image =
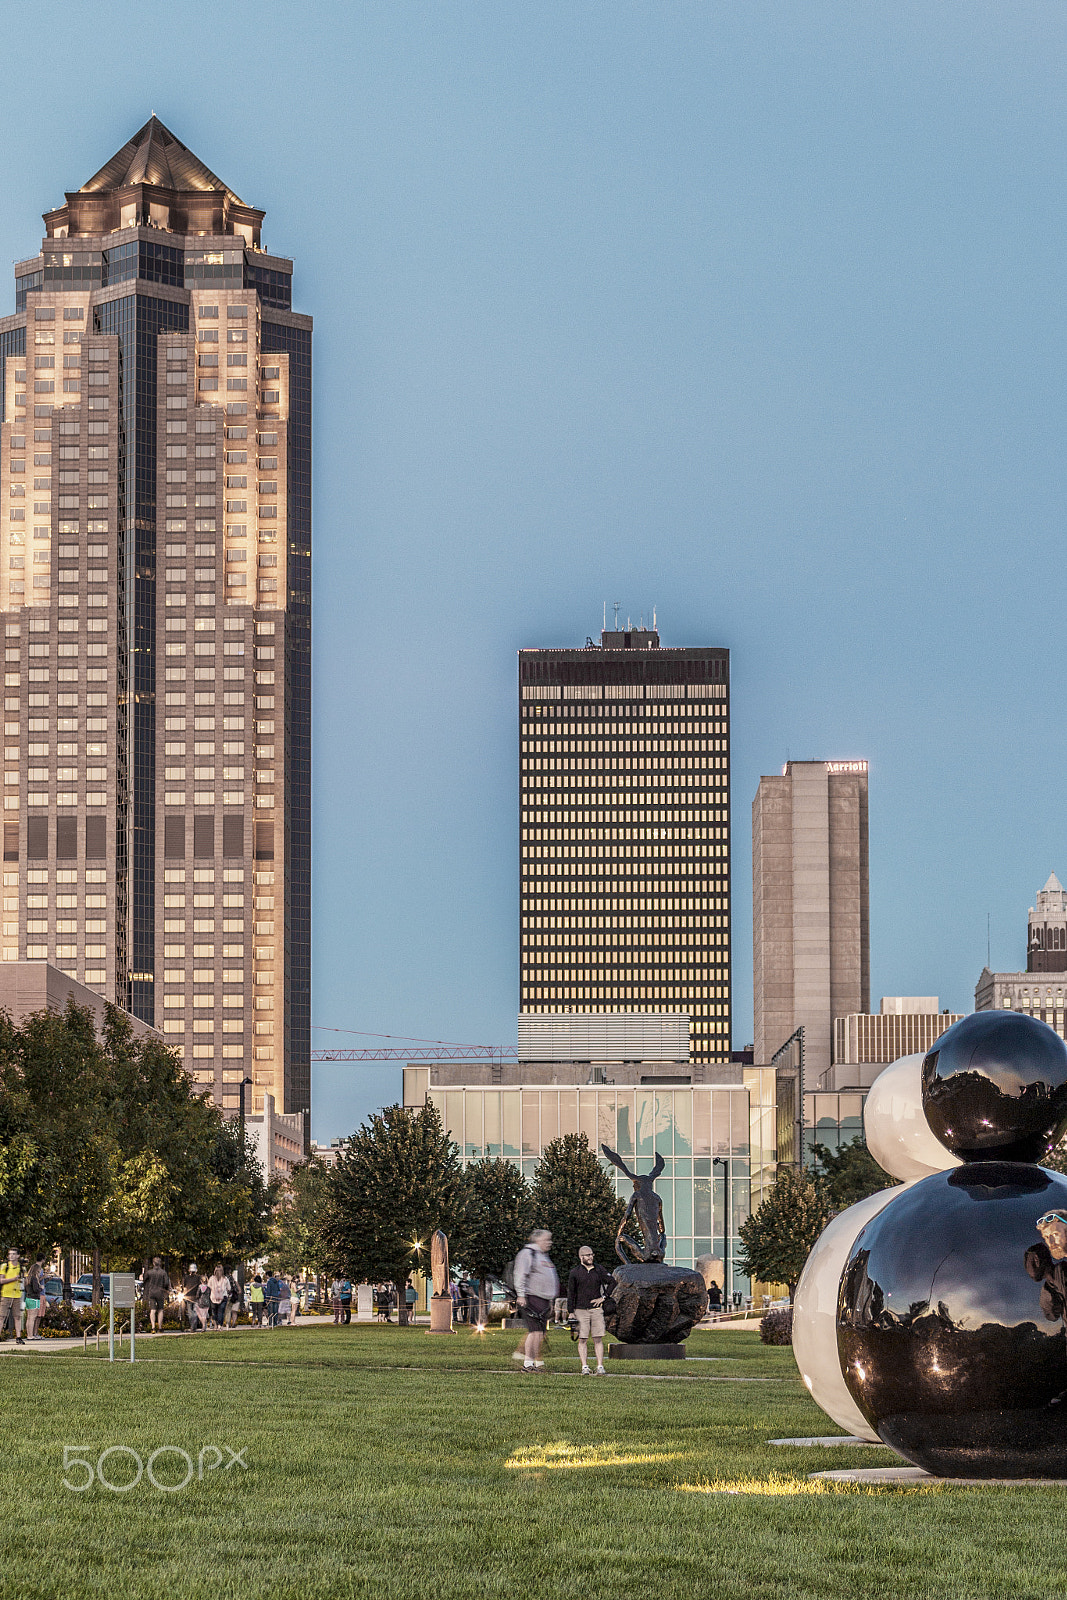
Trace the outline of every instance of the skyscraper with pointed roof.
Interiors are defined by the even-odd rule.
[[[253,1109],[270,1093],[287,1112],[310,1108],[310,754],[311,318],[292,312],[292,260],[267,254],[261,240],[264,212],[245,203],[154,116],[97,173],[46,216],[41,252],[16,266],[16,314],[0,320],[0,603],[5,629],[4,908],[0,960],[48,959],[161,1029],[205,1088],[233,1110],[251,1078]]]

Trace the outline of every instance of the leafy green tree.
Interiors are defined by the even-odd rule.
[[[271,1262],[290,1274],[311,1271],[319,1279],[327,1269],[320,1233],[320,1227],[329,1190],[329,1168],[320,1160],[313,1158],[291,1169],[285,1188],[274,1209],[266,1248]]]
[[[742,1249],[737,1261],[741,1271],[762,1282],[786,1284],[792,1297],[807,1257],[830,1217],[831,1209],[826,1195],[811,1174],[783,1167],[762,1203],[740,1226]]]
[[[7,1152],[0,1168],[0,1228],[5,1240],[26,1252],[58,1244],[62,1250],[98,1248],[117,1155],[115,1136],[108,1118],[107,1064],[89,1011],[70,1004],[62,1014],[46,1011],[28,1017],[17,1029],[5,1012],[0,1014],[0,1146]]]
[[[531,1189],[531,1226],[548,1228],[554,1237],[551,1255],[563,1285],[577,1260],[579,1247],[589,1244],[596,1260],[611,1270],[616,1263],[615,1238],[626,1206],[616,1195],[613,1183],[583,1134],[566,1134],[547,1144],[536,1168]]]
[[[817,1144],[812,1148],[817,1162],[816,1175],[833,1211],[838,1212],[893,1184],[895,1180],[880,1167],[871,1154],[863,1138],[857,1135],[849,1144],[841,1146],[835,1154],[825,1146]]]
[[[417,1111],[394,1104],[375,1115],[351,1137],[332,1171],[319,1232],[329,1270],[339,1270],[356,1282],[391,1282],[397,1290],[400,1325],[407,1324],[406,1290],[409,1273],[416,1267],[433,1231],[440,1227],[452,1238],[461,1239],[466,1222],[467,1194],[458,1147],[444,1131],[437,1108],[429,1101]]]
[[[75,1248],[126,1263],[155,1254],[188,1258],[194,1253],[242,1256],[261,1247],[274,1197],[260,1170],[249,1139],[241,1149],[239,1128],[194,1089],[191,1078],[162,1040],[134,1035],[129,1017],[109,1005],[99,1037],[92,1011],[70,1004],[62,1014],[45,1011],[27,1018],[18,1029],[0,1012],[0,1230],[21,1248]]]
[[[509,1260],[515,1256],[528,1237],[531,1221],[531,1198],[529,1188],[521,1171],[513,1162],[499,1158],[485,1158],[467,1165],[465,1176],[468,1200],[467,1217],[462,1238],[457,1239],[451,1253],[479,1283],[479,1321],[486,1319],[486,1279],[500,1276]]]

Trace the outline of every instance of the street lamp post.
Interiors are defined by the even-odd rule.
[[[732,1172],[731,1166],[732,1158],[728,1156],[723,1158],[713,1158],[713,1165],[722,1165],[724,1172],[724,1298],[727,1308],[732,1308],[733,1300],[733,1272],[731,1182]]]

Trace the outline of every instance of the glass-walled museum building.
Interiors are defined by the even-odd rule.
[[[632,1167],[647,1172],[657,1151],[666,1163],[655,1186],[663,1201],[668,1260],[690,1267],[698,1256],[709,1254],[723,1259],[726,1291],[748,1292],[748,1279],[737,1270],[740,1227],[775,1176],[774,1074],[772,1070],[726,1065],[704,1068],[683,1064],[677,1075],[660,1074],[652,1081],[638,1070],[644,1063],[593,1064],[589,1062],[529,1061],[506,1063],[445,1061],[407,1066],[404,1073],[404,1105],[419,1107],[429,1098],[467,1161],[499,1156],[515,1162],[529,1180],[546,1146],[562,1135],[584,1133],[597,1154],[606,1143]],[[631,1184],[600,1155],[604,1168],[622,1198],[629,1199]],[[707,1073],[722,1081],[685,1082]]]

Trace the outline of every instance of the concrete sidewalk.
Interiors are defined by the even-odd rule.
[[[192,1330],[188,1329],[167,1329],[155,1333],[138,1328],[136,1335],[137,1342],[152,1341],[162,1338],[185,1338],[204,1332],[219,1335],[259,1332],[279,1333],[290,1327],[334,1326],[331,1317],[298,1317],[295,1323],[279,1324],[276,1328],[270,1329],[249,1324],[223,1329]],[[56,1351],[69,1351],[84,1346],[84,1334],[74,1334],[40,1338],[17,1346],[13,1338],[0,1342],[0,1357],[11,1354],[23,1355],[52,1353]],[[100,1336],[101,1347],[107,1342],[108,1332],[106,1326]],[[125,1332],[121,1337],[128,1352],[129,1333]],[[91,1333],[89,1341],[95,1348],[96,1336]]]

